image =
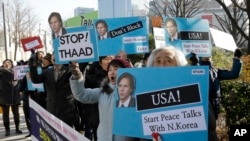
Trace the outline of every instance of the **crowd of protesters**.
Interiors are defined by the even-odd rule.
[[[7,59],[3,61],[3,66],[0,67],[0,102],[3,112],[3,122],[5,129],[5,136],[10,136],[10,123],[9,112],[10,106],[14,116],[15,130],[17,134],[23,134],[19,127],[20,118],[19,115],[19,105],[23,100],[23,111],[25,115],[25,120],[29,133],[26,137],[31,135],[31,128],[32,124],[29,115],[29,98],[33,99],[42,107],[65,123],[81,133],[83,130],[85,136],[91,140],[98,141],[124,140],[141,141],[145,139],[143,139],[112,135],[112,126],[114,95],[116,87],[116,73],[119,68],[146,67],[155,67],[184,66],[188,65],[187,59],[183,53],[174,47],[155,48],[151,53],[145,53],[141,64],[134,65],[129,59],[125,51],[121,51],[113,56],[100,56],[98,62],[84,63],[71,62],[70,64],[55,64],[54,53],[46,53],[32,50],[32,54],[29,60],[25,61],[19,61],[16,65],[29,65],[29,72],[20,80],[15,80],[13,70],[14,65],[11,59]],[[225,70],[217,69],[216,74],[219,81],[237,78],[239,76],[242,66],[240,58],[242,53],[237,49],[234,54],[232,70]],[[209,141],[216,141],[216,119],[219,111],[215,111],[214,101],[209,98],[209,115],[208,134]],[[59,13],[53,12],[49,17],[49,22],[51,29],[56,31],[53,38],[64,34],[62,27],[62,21]],[[211,58],[201,58],[201,60],[194,54],[192,54],[190,65],[208,65],[212,69]],[[40,92],[36,90],[28,90],[27,79],[31,79],[32,83],[43,83],[45,92]],[[42,69],[41,73],[38,73],[38,68]],[[219,85],[215,88],[220,89]]]

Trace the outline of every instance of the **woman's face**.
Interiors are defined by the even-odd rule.
[[[3,65],[4,67],[4,68],[8,69],[12,67],[12,63],[9,61],[5,61]]]
[[[160,67],[173,66],[177,66],[177,62],[175,58],[175,53],[171,50],[162,50],[158,52],[158,54],[157,52],[153,61],[153,66],[156,67]]]
[[[109,80],[111,83],[111,84],[115,85],[116,83],[116,81],[117,71],[119,67],[117,67],[110,65],[108,72],[108,76]]]
[[[50,65],[51,64],[50,61],[44,58],[43,57],[42,62],[43,66],[46,67]]]

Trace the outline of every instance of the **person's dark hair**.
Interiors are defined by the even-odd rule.
[[[6,61],[9,61],[11,64],[11,68],[15,67],[14,66],[13,61],[10,59],[6,59],[3,61],[3,65]]]
[[[98,24],[102,23],[104,26],[104,27],[108,29],[108,25],[105,20],[98,20],[95,24],[96,28]]]
[[[62,19],[60,13],[56,12],[52,12],[49,16],[48,21],[49,24],[52,17],[56,17],[59,21],[61,24],[62,27]]]
[[[146,53],[143,55],[143,60],[147,60],[150,55],[150,52]]]
[[[135,88],[136,84],[134,76],[131,74],[126,72],[121,75],[120,76],[117,81],[118,85],[123,78],[127,78],[129,80],[130,84],[130,88],[134,89],[133,90],[131,94],[132,95],[133,95]]]
[[[176,28],[177,26],[177,25],[176,21],[172,18],[167,18],[165,22],[165,26],[168,22],[172,22]]]
[[[123,68],[130,68],[132,67],[128,61],[123,59],[114,59],[109,63],[107,71],[108,69],[109,71],[110,66],[118,67]],[[105,93],[110,94],[114,91],[109,85],[108,86],[109,82],[108,78],[105,78],[102,83],[101,85],[103,89],[102,88],[102,92],[107,92]]]

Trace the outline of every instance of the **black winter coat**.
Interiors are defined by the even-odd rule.
[[[20,100],[21,100],[20,96],[18,92],[18,87],[19,83],[20,82],[12,80],[14,79],[14,75],[12,69],[7,69],[9,70],[2,68],[4,67],[0,67],[0,105],[13,105],[20,104]]]
[[[59,76],[57,81],[55,81],[54,76],[54,68],[52,68],[44,69],[41,74],[38,75],[36,66],[30,66],[30,73],[31,79],[33,83],[43,83],[46,88],[47,93],[46,102],[46,110],[69,125],[72,126],[78,118],[78,114],[77,112],[74,98],[70,88],[69,79],[72,75],[67,66],[62,66],[60,75]]]

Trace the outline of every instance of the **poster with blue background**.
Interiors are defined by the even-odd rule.
[[[96,30],[97,42],[98,46],[99,56],[114,55],[118,54],[120,51],[124,51],[128,54],[142,54],[148,52],[149,52],[148,41],[148,32],[146,22],[146,17],[142,16],[144,17],[131,17],[115,18],[99,19],[95,19],[94,21]]]
[[[66,28],[67,33],[57,38],[53,39],[53,44],[55,59],[56,64],[67,64],[71,61],[85,62],[98,61],[99,58],[96,43],[96,38],[95,33],[94,26],[83,26],[79,27]]]
[[[113,128],[113,134],[125,136],[152,139],[151,134],[154,132],[158,132],[164,140],[177,141],[189,140],[196,141],[206,141],[208,137],[208,85],[209,71],[207,66],[188,66],[184,67],[153,68],[142,68],[118,69],[117,88],[115,96]],[[128,76],[128,73],[133,76],[130,82],[135,83],[135,86],[130,100],[134,100],[134,106],[130,106],[122,108],[119,103],[122,98],[122,93],[119,89],[122,85],[120,84],[122,76]]]
[[[27,80],[26,78],[28,90],[33,91],[44,92],[45,91],[44,87],[44,83],[33,83],[31,80],[31,78],[29,72],[29,68],[26,68],[27,70],[26,76]],[[37,67],[37,71],[39,75],[40,74],[42,73],[42,68],[41,67]]]
[[[187,56],[192,52],[196,53],[199,57],[204,57],[211,56],[211,50],[212,46],[210,37],[210,33],[208,21],[204,19],[198,18],[174,18],[166,17],[164,20],[163,28],[165,29],[165,39],[166,45],[170,45],[180,49],[183,53]]]

